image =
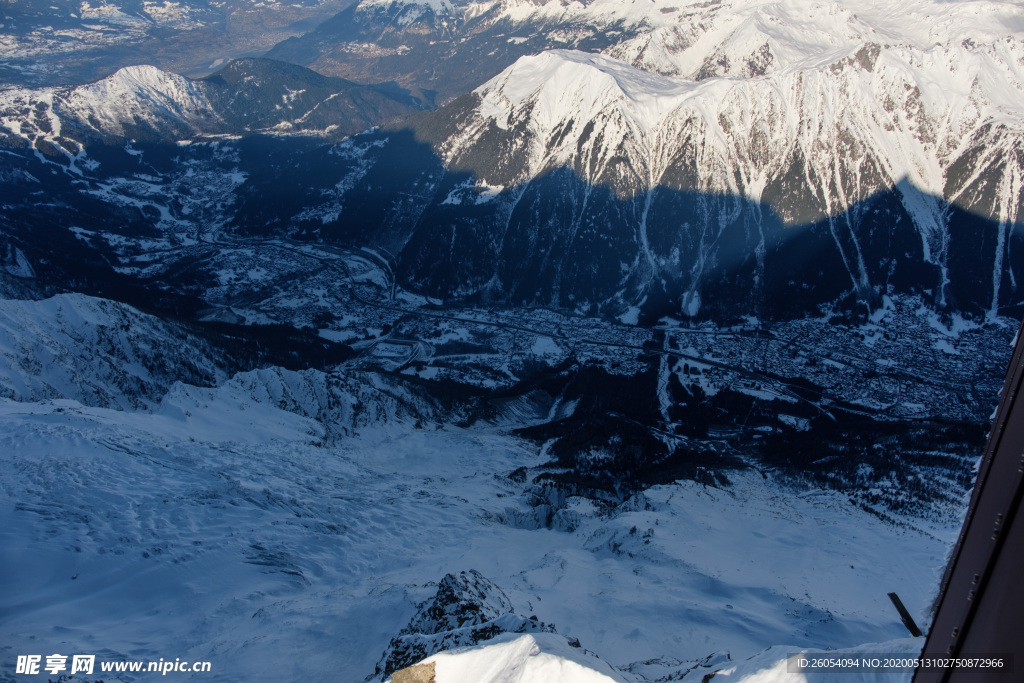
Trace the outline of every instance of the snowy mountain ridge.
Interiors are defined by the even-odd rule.
[[[614,155],[626,151],[638,191],[662,183],[669,166],[692,137],[703,154],[697,166],[709,189],[734,192],[760,200],[758,175],[765,179],[779,172],[797,148],[809,159],[826,155],[816,173],[824,177],[836,151],[861,152],[855,156],[871,156],[889,181],[906,178],[926,192],[943,195],[946,171],[991,128],[1015,135],[1024,129],[1024,43],[1008,39],[981,47],[935,48],[927,52],[869,45],[852,57],[836,61],[827,69],[815,69],[750,80],[718,79],[696,82],[653,75],[608,57],[573,51],[554,51],[524,58],[474,92],[480,100],[474,127],[445,146],[446,157],[455,164],[490,122],[504,131],[517,126],[528,131],[529,162],[520,175],[523,181],[557,165],[573,165],[590,182],[610,181],[601,175]],[[851,150],[836,150],[837,139],[844,131],[856,137]],[[587,157],[598,162],[588,168],[579,162]],[[591,133],[584,137],[580,132],[592,122]],[[720,184],[710,179],[723,172]]]
[[[750,77],[784,70],[821,68],[872,43],[926,50],[936,46],[951,46],[967,41],[987,44],[1008,36],[1022,36],[1016,11],[1008,2],[939,2],[932,0],[911,0],[897,3],[845,1],[788,0],[784,2],[717,3],[702,11],[699,4],[673,12],[667,6],[658,10],[663,17],[679,17],[672,21],[645,18],[655,29],[607,50],[610,54],[642,68],[666,74],[701,79],[716,76]]]
[[[206,79],[190,79],[149,66],[128,66],[96,82],[77,86],[0,89],[0,128],[47,153],[57,149],[72,158],[80,155],[82,145],[103,139],[171,142],[205,136],[230,136],[256,133],[340,137],[365,130],[379,121],[419,110],[423,105],[412,97],[321,75],[299,66],[263,59],[237,59]]]
[[[20,0],[0,4],[0,82],[30,86],[56,86],[97,80],[131,64],[154,64],[167,71],[192,75],[210,72],[236,56],[256,54],[324,19],[350,4],[352,0],[298,0],[286,3],[257,0],[41,0]]]
[[[429,395],[371,373],[329,373],[319,370],[290,370],[274,366],[229,374],[229,362],[207,341],[170,322],[118,302],[77,294],[60,294],[44,300],[0,300],[0,397],[23,402],[54,400],[78,401],[81,405],[122,410],[151,410],[164,415],[201,419],[217,406],[232,406],[232,414],[244,415],[256,405],[283,411],[322,425],[318,439],[330,442],[353,435],[360,429],[392,422],[440,419],[444,411]]]
[[[148,66],[130,66],[94,83],[78,86],[39,89],[11,88],[0,90],[0,128],[38,148],[42,143],[50,150],[59,149],[69,156],[79,156],[81,145],[68,140],[68,135],[108,136],[129,139],[154,135],[168,139],[188,138],[205,133],[221,132],[225,127],[205,92],[195,81]]]
[[[86,405],[133,410],[155,407],[175,381],[188,381],[201,386],[215,384],[226,379],[213,350],[201,340],[186,333],[178,326],[119,303],[78,294],[62,294],[43,301],[0,300],[0,396],[19,401],[70,399]]]
[[[750,76],[778,70],[822,67],[870,42],[888,45],[904,45],[923,50],[939,45],[953,45],[965,41],[992,42],[1004,37],[1023,35],[1014,3],[986,0],[952,3],[939,0],[904,0],[896,4],[865,0],[802,0],[739,2],[732,0],[711,3],[694,0],[653,0],[641,3],[625,3],[614,0],[573,1],[567,0],[362,0],[355,12],[385,12],[408,24],[430,13],[455,32],[451,24],[485,16],[489,25],[500,25],[512,31],[525,26],[559,26],[567,46],[594,32],[611,32],[612,45],[605,52],[645,70],[696,79],[718,76]],[[760,69],[751,74],[749,59],[761,59]]]
[[[610,666],[591,654],[569,645],[563,637],[554,634],[537,633],[523,635],[503,634],[476,646],[446,650],[424,659],[420,666],[427,667],[434,672],[436,683],[534,683],[538,682],[579,683],[627,683],[626,679]],[[396,683],[397,678],[387,679],[389,683]]]
[[[158,131],[169,126],[183,136],[214,130],[221,123],[207,95],[195,81],[147,65],[122,68],[110,76],[97,82],[68,90],[60,103],[60,111],[74,118],[77,122],[88,125],[106,134],[120,136],[126,135],[128,126],[146,124]]]
[[[859,221],[856,206],[895,190],[916,231],[924,261],[941,269],[937,303],[945,305],[951,226],[944,202],[995,222],[990,311],[995,312],[1003,285],[1005,248],[1024,207],[1024,93],[1024,42],[1008,38],[988,45],[936,47],[926,51],[870,45],[823,68],[780,72],[756,78],[713,78],[698,82],[653,75],[607,57],[571,51],[553,51],[522,59],[474,92],[448,137],[434,144],[451,168],[472,172],[481,186],[505,187],[513,203],[533,180],[565,167],[588,185],[609,187],[622,200],[636,198],[648,207],[659,188],[743,199],[769,206],[787,226],[834,220]],[[854,288],[865,294],[875,284],[864,259],[861,228],[831,229]],[[643,243],[648,212],[646,207],[632,221]],[[656,268],[666,260],[646,247],[644,261]],[[753,245],[760,262],[766,250],[763,232]]]
[[[292,371],[277,366],[239,373],[215,387],[201,387],[182,381],[176,382],[162,399],[158,411],[162,414],[202,418],[212,410],[231,406],[230,413],[243,416],[254,407],[283,411],[306,419],[317,425],[314,431],[321,442],[332,443],[354,436],[364,428],[373,428],[394,423],[441,419],[444,413],[438,403],[427,395],[414,392],[401,384],[372,373],[328,373],[318,370]],[[240,425],[241,432],[249,428]]]

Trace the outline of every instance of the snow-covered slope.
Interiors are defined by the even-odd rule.
[[[439,582],[437,592],[432,598],[422,603],[408,625],[393,639],[376,667],[376,676],[403,678],[400,670],[416,665],[425,657],[457,648],[472,647],[493,638],[499,633],[551,633],[554,628],[537,620],[515,614],[508,596],[496,585],[474,570],[447,575]]]
[[[965,42],[988,43],[1012,35],[1020,36],[1019,9],[1011,3],[986,0],[943,2],[939,0],[907,0],[886,3],[873,0],[848,0],[825,2],[805,0],[706,3],[666,1],[639,3],[618,10],[633,22],[643,22],[654,29],[609,48],[606,52],[646,70],[698,79],[720,76],[749,77],[792,69],[821,68],[872,43],[927,50],[937,45],[952,46]],[[614,6],[619,3],[597,2],[582,11],[593,12],[593,6]]]
[[[535,446],[496,431],[445,426],[420,429],[401,421],[371,427],[325,448],[322,424],[265,402],[212,402],[198,411],[123,412],[84,407],[72,401],[21,403],[0,400],[0,553],[9,589],[1,594],[3,655],[96,652],[99,662],[169,657],[213,662],[214,671],[181,680],[234,681],[253,678],[363,680],[404,624],[419,624],[417,604],[438,594],[444,576],[475,569],[499,588],[516,614],[533,615],[619,670],[677,675],[718,653],[716,661],[742,660],[777,642],[800,647],[849,647],[901,637],[905,631],[884,593],[894,589],[923,624],[953,530],[906,519],[902,527],[887,523],[852,504],[839,492],[791,490],[755,472],[735,476],[729,490],[688,482],[655,487],[610,513],[579,497],[566,500],[580,522],[573,531],[516,528],[500,521],[510,507],[527,508],[517,485],[502,474],[539,462]],[[548,647],[543,634],[533,634],[540,651],[563,656],[565,645]],[[588,666],[619,680],[588,657]]]
[[[178,75],[165,72],[151,66],[133,66],[121,69],[112,75],[95,83],[65,91],[58,101],[59,110],[76,121],[109,135],[130,137],[148,129],[187,138],[196,133],[215,129],[219,121],[206,95],[197,83]]]
[[[426,659],[419,665],[433,670],[436,683],[626,683],[626,679],[598,658],[571,646],[560,636],[553,634],[535,634],[519,635],[505,634],[472,648],[456,649],[436,654]],[[392,683],[398,683],[397,675]]]
[[[318,370],[292,371],[276,367],[237,373],[229,380],[214,388],[197,387],[183,380],[171,387],[161,401],[160,411],[170,415],[194,415],[201,420],[220,409],[230,407],[229,413],[244,417],[250,408],[257,406],[273,408],[313,420],[323,428],[325,441],[331,442],[351,436],[364,428],[381,426],[395,421],[431,420],[443,416],[443,411],[437,402],[424,393],[411,390],[400,382],[371,372],[354,374],[344,373],[327,373]],[[253,426],[248,419],[237,426],[241,431]]]
[[[986,158],[1013,158],[1024,129],[1024,42],[1009,39],[978,47],[936,47],[927,51],[870,45],[821,69],[795,70],[762,79],[714,79],[699,83],[653,75],[609,58],[573,51],[554,51],[523,59],[475,91],[480,100],[470,128],[444,145],[446,156],[456,164],[469,153],[489,126],[518,132],[515,142],[527,150],[523,168],[503,168],[499,158],[494,173],[523,183],[549,169],[567,164],[589,183],[610,185],[629,195],[659,185],[732,193],[760,201],[765,189],[803,161],[803,180],[817,210],[834,215],[873,193],[905,180],[923,193],[960,198],[981,175],[1000,189],[993,206],[972,208],[1013,221],[1020,201],[1019,188],[1012,180],[1019,167],[1005,163],[996,168]],[[972,177],[950,172],[967,164],[967,155],[975,155]]]
[[[858,647],[829,650],[820,650],[795,647],[773,646],[758,654],[745,660],[721,666],[715,674],[715,679],[729,683],[803,683],[810,678],[822,681],[846,681],[850,683],[904,683],[910,680],[913,672],[911,668],[903,667],[898,669],[893,667],[871,671],[861,671],[828,672],[816,671],[808,675],[798,670],[799,666],[793,666],[790,657],[798,653],[817,654],[827,658],[844,658],[851,660],[864,658],[872,659],[883,652],[897,659],[912,660],[920,655],[923,642],[914,638],[903,638],[880,643],[866,643]]]
[[[45,145],[48,152],[58,145],[70,154],[78,154],[80,146],[66,139],[84,135],[134,139],[181,139],[204,133],[219,132],[225,127],[197,82],[147,66],[124,67],[105,79],[83,86],[39,89],[9,88],[0,91],[0,131],[24,139],[38,147]]]
[[[132,409],[156,405],[173,383],[179,380],[207,386],[225,378],[215,354],[206,342],[185,332],[177,326],[119,303],[78,294],[63,294],[41,301],[0,300],[0,396],[20,401],[37,401],[45,399],[72,399],[86,405]]]
[[[396,676],[389,683],[420,683],[423,679],[433,683],[602,683],[627,680],[591,653],[572,647],[561,637],[551,634],[521,635],[505,634],[473,647],[459,648],[434,655]],[[774,646],[743,661],[732,662],[726,657],[710,660],[683,672],[683,676],[705,681],[716,680],[731,683],[803,683],[808,679],[804,674],[790,667],[790,657],[798,653],[850,660],[873,657],[886,652],[890,657],[911,660],[920,654],[922,642],[911,637],[886,642],[828,651],[794,647]],[[849,683],[903,683],[909,679],[911,668],[834,673],[814,672],[813,676],[823,681],[845,681]],[[662,662],[652,661],[637,669],[658,669]],[[415,678],[419,669],[423,669],[425,678]],[[655,679],[661,681],[686,679],[673,677]]]

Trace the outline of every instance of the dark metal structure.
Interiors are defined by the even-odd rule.
[[[943,580],[936,613],[921,656],[938,661],[952,658],[1017,655],[1001,666],[977,666],[978,662],[944,661],[945,666],[920,666],[915,672],[913,683],[1006,683],[1024,681],[1024,514],[1020,508],[1024,491],[1024,330],[1019,331],[993,426],[979,470],[965,521]]]

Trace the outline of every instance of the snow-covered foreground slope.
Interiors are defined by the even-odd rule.
[[[927,261],[942,262],[949,238],[937,197],[1010,227],[1017,223],[1021,204],[1021,141],[1024,137],[1024,43],[1008,39],[980,47],[961,45],[920,50],[866,45],[857,54],[839,56],[829,66],[787,71],[761,79],[714,79],[699,83],[654,75],[606,57],[571,51],[554,51],[521,60],[475,92],[480,100],[461,132],[441,144],[448,163],[475,170],[481,182],[520,186],[548,171],[565,166],[592,185],[605,185],[628,197],[660,187],[765,201],[790,225],[840,215],[875,195],[896,188],[918,231]],[[478,148],[496,136],[508,139],[509,152],[488,157]],[[856,255],[849,256],[850,269],[857,271]]]
[[[664,175],[688,151],[696,154],[694,188],[734,193],[760,200],[759,190],[794,163],[793,156],[804,158],[809,192],[835,198],[833,212],[887,182],[891,186],[905,178],[923,191],[943,196],[945,175],[966,151],[976,146],[985,128],[1018,139],[1024,126],[1024,90],[1021,74],[1024,43],[1009,38],[981,46],[969,44],[918,49],[872,43],[851,54],[838,55],[830,63],[756,79],[714,79],[704,82],[660,76],[604,56],[562,49],[524,58],[475,91],[480,99],[475,119],[503,130],[515,129],[529,154],[518,181],[534,177],[552,166],[571,165],[587,180],[636,190],[679,181]],[[481,130],[470,129],[449,141],[449,159],[457,159],[480,138]],[[628,162],[624,170],[637,174],[633,183],[613,175],[616,152]],[[836,187],[819,187],[816,181],[837,183]]]
[[[191,136],[199,133],[220,132],[224,125],[203,90],[197,83],[178,75],[165,72],[151,66],[131,66],[119,70],[106,78],[84,86],[34,89],[20,88],[6,88],[0,91],[0,124],[8,133],[39,145],[45,140],[71,154],[77,153],[80,149],[66,138],[86,131],[129,139],[154,134],[172,139]]]
[[[857,647],[826,651],[794,647],[776,646],[736,664],[724,667],[716,673],[715,679],[729,683],[806,683],[810,681],[822,683],[904,683],[911,680],[912,671],[881,671],[869,673],[844,672],[840,673],[816,672],[809,675],[793,672],[789,657],[797,653],[822,654],[826,657],[834,657],[851,659],[887,653],[896,658],[914,658],[920,654],[922,643],[920,639],[904,638],[880,643],[867,643]]]
[[[435,676],[432,683],[603,683],[626,680],[590,653],[575,649],[560,637],[552,634],[523,635],[505,634],[478,646],[443,652],[425,659],[417,667],[424,667]],[[794,647],[774,646],[745,660],[735,663],[720,660],[699,665],[687,672],[685,680],[709,680],[704,677],[713,671],[715,680],[733,683],[807,683],[806,675],[789,670],[789,658],[796,653],[822,653],[826,651]],[[912,658],[920,654],[921,642],[911,637],[880,643],[866,644],[859,647],[828,651],[824,656],[853,658],[869,654],[889,653],[893,656]],[[840,674],[816,673],[814,679],[823,683],[902,683],[910,678],[905,670],[865,674],[846,672]],[[420,683],[412,674],[417,669],[412,667],[406,680],[397,675],[391,683]],[[684,680],[684,678],[660,678],[657,680]]]
[[[506,634],[495,638],[477,647],[436,654],[423,661],[422,665],[433,667],[437,683],[538,683],[542,682],[575,683],[622,683],[626,680],[606,664],[589,654],[573,648],[561,637],[551,634],[519,635]]]
[[[989,42],[1014,34],[1020,36],[1019,9],[1011,3],[986,0],[947,2],[940,0],[902,0],[893,3],[874,0],[844,0],[836,1],[800,0],[708,3],[666,0],[628,5],[611,0],[588,4],[584,12],[597,14],[603,8],[608,16],[625,15],[627,23],[643,23],[652,29],[607,49],[608,53],[650,71],[699,79],[717,76],[750,77],[792,68],[821,67],[865,44],[903,45],[926,51],[939,44],[953,45],[965,42]]]
[[[7,587],[1,599],[3,659],[34,652],[96,653],[99,660],[176,658],[211,661],[214,671],[195,680],[308,679],[360,680],[370,675],[389,641],[446,573],[475,569],[499,586],[519,614],[536,615],[639,682],[642,670],[685,670],[715,652],[741,660],[779,642],[799,647],[848,647],[900,637],[905,633],[884,593],[895,589],[922,624],[953,529],[887,525],[833,492],[793,493],[755,472],[736,475],[726,491],[691,483],[654,487],[609,515],[574,497],[564,504],[565,532],[504,522],[529,517],[520,487],[502,474],[538,462],[536,447],[495,431],[428,424],[420,430],[400,421],[368,426],[327,448],[320,423],[264,401],[211,400],[186,407],[176,398],[154,413],[124,413],[69,402],[0,403],[0,549]]]

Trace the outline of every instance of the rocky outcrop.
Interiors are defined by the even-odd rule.
[[[401,671],[403,678],[392,677],[393,683],[401,681],[421,681],[408,676],[421,676],[421,672],[411,673],[409,667],[434,653],[458,647],[473,646],[503,633],[555,632],[553,626],[541,622],[532,616],[528,618],[515,614],[509,598],[499,587],[473,569],[455,574],[447,574],[440,582],[435,596],[419,605],[417,612],[406,627],[391,642],[378,663],[375,672],[367,681],[382,680]],[[422,680],[432,681],[432,677]]]

